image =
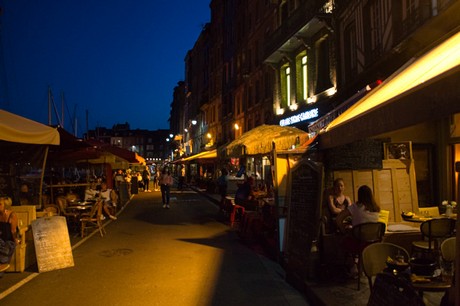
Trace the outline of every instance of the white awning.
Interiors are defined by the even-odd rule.
[[[31,144],[41,144],[60,145],[60,135],[56,128],[53,128],[40,123],[0,109],[0,140],[12,142]]]

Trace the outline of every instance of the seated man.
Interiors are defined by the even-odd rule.
[[[111,211],[116,211],[116,209],[118,197],[115,191],[111,189],[108,189],[107,183],[106,182],[102,182],[101,186],[101,190],[99,191],[99,195],[100,195],[104,202],[103,209],[110,219],[115,220],[118,218],[112,214]]]

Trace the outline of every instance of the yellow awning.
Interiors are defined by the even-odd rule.
[[[289,126],[269,125],[261,125],[248,131],[230,143],[226,147],[226,155],[232,157],[237,157],[245,155],[250,155],[267,154],[271,152],[274,146],[277,151],[282,150],[288,150],[302,145],[309,140],[309,134],[306,132],[297,128]]]
[[[215,148],[214,150],[208,151],[204,151],[199,153],[185,158],[180,161],[184,161],[183,162],[194,160],[201,159],[209,159],[216,158],[217,156],[217,151]]]
[[[419,58],[413,59],[407,63],[400,69],[394,73],[376,88],[334,120],[326,127],[325,132],[329,131],[349,121],[370,111],[393,101],[396,97],[400,96],[414,88],[454,68],[460,66],[460,31],[448,39]],[[414,101],[414,103],[419,103],[422,101]]]

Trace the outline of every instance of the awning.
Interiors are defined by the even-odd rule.
[[[0,109],[0,140],[19,143],[34,144],[39,144],[60,145],[60,136],[58,131],[54,128],[45,125]]]
[[[320,147],[325,148],[338,145],[416,124],[424,121],[438,119],[460,111],[459,95],[460,65],[460,31],[436,47],[419,58],[413,59],[388,78],[380,85],[329,124],[320,138]]]
[[[145,159],[141,156],[136,153],[123,148],[104,143],[94,140],[88,140],[87,142],[96,148],[102,151],[113,155],[117,157],[118,158],[122,159],[128,163],[137,164],[145,164]]]
[[[306,132],[297,128],[288,126],[270,125],[261,125],[245,133],[230,143],[226,147],[226,154],[230,157],[237,157],[247,155],[269,154],[273,149],[274,144],[276,150],[288,150],[302,145],[309,140],[309,134]]]
[[[194,160],[205,159],[209,159],[216,158],[217,156],[217,150],[215,149],[213,150],[200,152],[200,153],[194,155],[181,159],[182,162],[185,162]]]

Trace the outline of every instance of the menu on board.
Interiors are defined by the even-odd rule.
[[[323,172],[323,168],[321,164],[308,161],[302,161],[291,170],[291,178],[290,203],[287,239],[288,265],[288,269],[287,273],[296,278],[303,279],[307,278],[310,273],[311,262],[310,253],[313,241],[318,238],[320,223],[320,213]]]
[[[74,266],[73,256],[71,246],[68,230],[65,217],[59,216],[54,216],[52,217],[45,217],[37,219],[32,222],[32,227],[33,235],[38,267],[39,272],[45,272]]]

